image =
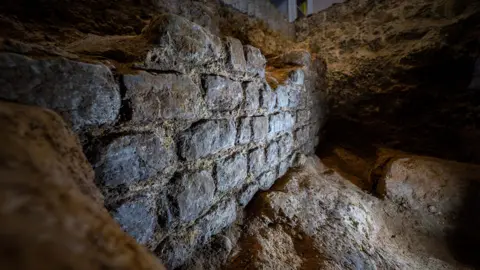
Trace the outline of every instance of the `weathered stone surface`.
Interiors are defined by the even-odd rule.
[[[291,130],[295,124],[295,120],[293,115],[287,112],[282,112],[284,113],[279,113],[271,115],[270,114],[269,125],[269,135],[272,136],[278,133]]]
[[[111,72],[106,66],[76,62],[61,58],[36,60],[21,55],[6,53],[0,53],[0,83],[2,87],[0,91],[0,98],[17,102],[53,109],[61,115],[77,130],[88,127],[114,123],[119,113],[120,105],[120,92]]]
[[[279,146],[277,142],[275,141],[273,141],[267,146],[266,151],[266,161],[269,166],[270,164],[270,166],[275,164],[278,163],[279,155]]]
[[[235,123],[225,120],[213,120],[196,124],[183,134],[180,143],[180,150],[182,157],[188,160],[193,160],[204,157],[210,154],[213,154],[221,150],[230,148],[235,145],[236,131]]]
[[[290,155],[293,149],[293,145],[294,143],[292,135],[289,133],[287,133],[287,134],[281,137],[279,141],[279,153],[281,160],[289,155]]]
[[[259,116],[261,117],[252,117],[252,122],[253,140],[257,142],[265,139],[268,133],[269,125],[268,118],[263,116]]]
[[[266,60],[265,58],[259,49],[249,45],[245,45],[244,48],[245,56],[247,64],[247,73],[251,75],[257,75],[257,74],[263,77],[265,76],[265,72]]]
[[[223,201],[219,203],[204,217],[200,220],[197,226],[201,238],[200,243],[204,244],[208,242],[211,238],[213,236],[219,233],[223,229],[232,224],[235,220],[237,215],[236,211],[237,207],[235,200],[232,198]]]
[[[257,176],[265,170],[265,150],[262,148],[258,148],[249,152],[248,156],[249,168],[249,174],[253,176]]]
[[[233,81],[225,77],[208,75],[203,80],[203,85],[206,92],[205,101],[209,109],[217,111],[223,111],[234,110],[239,106],[243,99],[243,90],[241,85],[239,82]]]
[[[259,188],[262,190],[268,190],[271,188],[275,181],[277,177],[276,172],[274,171],[268,171],[261,175],[258,179]],[[281,177],[281,175],[278,176]]]
[[[178,208],[180,220],[184,222],[190,222],[196,219],[203,212],[211,206],[215,191],[215,183],[210,171],[201,171],[199,172],[186,174],[179,178],[176,183],[172,195]]]
[[[267,112],[271,112],[275,109],[277,102],[277,98],[276,94],[272,89],[267,83],[265,83],[261,91],[261,108]]]
[[[297,124],[305,124],[310,121],[311,116],[310,111],[311,110],[298,110],[296,116],[297,116],[296,121]]]
[[[171,14],[164,14],[153,19],[143,34],[155,47],[148,52],[144,64],[146,69],[169,70],[175,70],[181,72],[185,72],[192,68],[214,62],[224,57],[225,52],[220,38],[216,37],[200,26],[185,19],[185,18]]]
[[[290,72],[289,75],[289,81],[294,84],[299,85],[303,85],[305,82],[305,74],[303,70],[301,69],[297,69],[295,70]]]
[[[121,228],[135,239],[139,243],[145,245],[152,242],[157,221],[154,202],[145,198],[137,198],[137,199],[124,203],[114,210],[112,214],[113,218],[119,223]]]
[[[232,71],[237,72],[245,72],[246,70],[246,63],[245,56],[242,43],[239,40],[232,37],[226,37],[227,52],[228,54],[227,65]]]
[[[259,189],[259,187],[257,183],[251,183],[248,185],[240,192],[238,200],[240,206],[246,206],[251,200],[255,194]]]
[[[271,59],[269,59],[269,65],[282,68],[286,65],[303,66],[307,67],[310,66],[312,59],[311,55],[308,51],[302,50],[295,50],[293,51],[289,51],[281,55]]]
[[[294,134],[295,138],[295,142],[297,145],[301,145],[308,141],[309,139],[309,132],[310,128],[307,126],[295,130]]]
[[[285,175],[288,170],[290,166],[290,161],[288,158],[280,162],[280,163],[278,167],[278,177],[283,177],[281,176]]]
[[[237,144],[245,144],[250,142],[252,137],[252,127],[251,123],[252,121],[250,117],[245,117],[247,118],[241,118],[239,121],[238,125],[239,125],[238,129],[237,140]]]
[[[301,108],[305,107],[305,91],[303,87],[297,86],[295,87],[291,87],[289,93],[289,107],[292,108]]]
[[[216,168],[217,178],[217,189],[222,192],[227,192],[243,183],[247,176],[248,167],[247,166],[247,157],[243,154],[236,154],[232,157],[229,157],[221,161],[217,162]]]
[[[245,92],[245,110],[249,113],[255,112],[259,109],[260,91],[261,86],[256,82],[249,82],[244,84]]]
[[[80,144],[61,117],[54,112],[37,107],[27,106],[0,101],[0,161],[0,210],[0,243],[2,251],[16,247],[15,256],[1,255],[0,268],[5,269],[57,269],[67,267],[73,269],[164,269],[160,262],[132,238],[125,233],[104,208],[101,196],[93,182],[93,171],[82,152]]]
[[[149,123],[155,121],[165,119],[183,119],[195,121],[203,116],[206,112],[205,103],[201,97],[202,93],[199,87],[193,82],[189,76],[172,74],[163,74],[153,75],[143,71],[135,75],[124,75],[123,82],[126,88],[126,98],[130,101],[132,112],[132,120],[136,121]]]
[[[277,106],[280,108],[284,108],[288,107],[289,103],[289,87],[284,85],[281,85],[276,88],[277,98]]]
[[[177,159],[175,145],[174,143],[166,143],[170,140],[160,134],[155,135],[147,134],[140,134],[138,135],[131,135],[120,137],[114,140],[102,149],[100,159],[96,165],[96,171],[97,181],[107,186],[116,186],[122,184],[131,184],[138,181],[147,180],[171,166],[175,166]]]

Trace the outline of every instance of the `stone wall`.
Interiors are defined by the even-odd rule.
[[[269,189],[276,180],[284,175],[299,153],[313,153],[318,140],[318,131],[323,122],[323,104],[316,86],[319,71],[307,52],[299,54],[304,63],[287,63],[289,68],[285,78],[276,82],[273,89],[266,81],[272,70],[265,71],[266,61],[260,50],[229,37],[219,38],[200,26],[176,15],[163,15],[153,20],[140,36],[108,37],[90,36],[71,45],[65,51],[7,40],[1,41],[0,66],[0,98],[21,103],[49,108],[59,113],[80,137],[86,153],[95,170],[97,184],[105,198],[105,205],[120,226],[140,243],[155,251],[169,269],[177,267],[187,261],[195,249],[209,242],[212,236],[217,234],[236,220],[237,215],[257,191]],[[295,58],[296,53],[283,57],[287,59]]]
[[[262,20],[272,29],[279,32],[284,35],[291,38],[295,38],[295,29],[294,25],[289,22],[286,16],[279,11],[270,1],[262,0],[221,0],[221,2],[239,11]]]

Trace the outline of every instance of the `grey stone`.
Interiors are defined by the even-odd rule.
[[[285,175],[288,170],[290,166],[290,160],[287,158],[280,163],[278,167],[278,178],[279,178]]]
[[[297,111],[297,121],[296,119],[297,124],[305,124],[309,122],[310,120],[311,115],[309,110],[301,110]]]
[[[303,85],[305,81],[305,75],[304,71],[300,69],[298,69],[291,71],[289,74],[289,81],[294,84],[301,85]]]
[[[247,166],[247,157],[243,154],[237,154],[232,157],[227,158],[221,161],[217,162],[216,168],[217,180],[217,189],[222,192],[226,192],[238,186],[246,179],[248,167]]]
[[[219,61],[225,54],[221,40],[202,27],[182,17],[171,14],[163,14],[153,19],[142,35],[151,43],[156,46],[148,52],[144,64],[144,68],[156,70],[174,70],[180,72],[185,72],[197,66],[201,66],[213,62]]]
[[[198,120],[206,111],[205,103],[201,97],[202,93],[199,87],[193,82],[189,76],[172,74],[163,74],[153,75],[146,72],[140,72],[139,74],[133,75],[125,75],[123,80],[126,88],[126,98],[130,100],[132,109],[132,120],[142,122],[151,122],[163,119],[179,119]]]
[[[252,137],[252,132],[251,119],[252,118],[248,117],[247,118],[243,118],[239,119],[237,139],[237,144],[245,144],[250,142]]]
[[[287,133],[287,134],[281,137],[279,141],[279,153],[281,160],[289,155],[290,155],[293,149],[293,144],[294,144],[292,135],[289,133]]]
[[[249,82],[244,84],[245,92],[245,110],[248,112],[254,112],[258,110],[259,108],[260,90],[261,86],[258,83],[254,82]]]
[[[258,142],[265,139],[267,136],[269,128],[269,124],[268,119],[269,118],[262,116],[258,117],[252,117],[252,121],[253,141]]]
[[[244,48],[245,56],[247,64],[247,73],[250,75],[254,76],[258,74],[262,77],[266,76],[265,75],[265,70],[266,62],[267,62],[265,58],[259,49],[249,45],[245,45]]]
[[[239,40],[232,37],[226,37],[226,41],[228,56],[227,65],[232,71],[237,72],[245,72],[246,70],[246,63],[245,56],[242,43]]]
[[[248,158],[249,160],[249,174],[255,177],[262,173],[265,169],[265,152],[263,148],[258,148],[249,152]]]
[[[274,184],[276,179],[276,175],[275,171],[269,171],[267,172],[266,172],[259,177],[258,178],[259,188],[262,190],[266,190],[270,189],[273,184]]]
[[[259,189],[259,187],[257,183],[251,183],[245,187],[244,188],[239,195],[238,201],[240,206],[246,206],[251,200],[255,194]]]
[[[172,195],[178,207],[180,220],[184,222],[190,222],[196,219],[200,214],[211,206],[215,191],[215,184],[210,171],[201,171],[194,173],[186,174],[181,177],[174,189]]]
[[[233,147],[235,145],[236,131],[235,123],[225,120],[213,120],[211,121],[202,122],[193,126],[181,136],[179,145],[181,156],[188,160],[195,160],[217,152],[226,149]]]
[[[267,83],[265,83],[261,91],[261,108],[267,112],[271,112],[275,109],[277,101],[276,93],[275,93]]]
[[[276,90],[277,96],[277,104],[279,108],[283,108],[288,107],[289,101],[289,90],[288,86],[281,85],[279,86],[278,86]]]
[[[147,244],[153,240],[154,236],[155,227],[157,223],[157,216],[155,212],[154,202],[149,200],[146,198],[140,198],[127,202],[119,206],[119,207],[112,211],[113,218],[119,223],[121,228],[138,242],[143,245]]]
[[[295,124],[295,120],[293,116],[293,115],[288,112],[282,112],[284,113],[279,113],[272,115],[270,115],[269,126],[269,136],[273,136],[278,133],[288,131],[292,129]]]
[[[289,107],[292,108],[301,108],[305,107],[305,97],[304,99],[305,92],[304,88],[299,86],[294,86],[296,87],[291,87],[289,93]]]
[[[217,111],[223,111],[234,110],[239,106],[243,99],[243,90],[240,83],[220,76],[216,76],[208,75],[203,80],[203,85],[205,89],[206,93],[205,100],[207,105],[209,109]]]
[[[232,198],[226,200],[219,203],[200,220],[199,221],[197,227],[197,231],[200,232],[200,244],[204,244],[208,243],[212,236],[218,234],[221,230],[225,228],[231,224],[236,220],[236,215],[237,205],[234,199]]]
[[[121,101],[119,89],[110,70],[104,65],[76,62],[61,58],[53,59],[41,59],[37,60],[11,53],[0,53],[0,60],[0,98],[21,103],[43,107],[54,110],[58,113],[77,130],[88,127],[114,123],[119,113]]]
[[[158,173],[169,167],[176,165],[177,157],[174,143],[166,143],[169,139],[161,135],[143,134],[138,135],[130,135],[118,138],[114,140],[101,150],[101,158],[96,167],[96,175],[99,181],[108,186],[116,186],[122,184],[131,184],[138,181],[145,180],[156,175]]]
[[[277,164],[279,160],[279,147],[277,142],[275,141],[273,141],[267,146],[266,151],[266,160],[267,164],[271,166],[272,165]]]
[[[294,133],[295,137],[295,143],[298,145],[302,145],[309,140],[309,128],[310,127],[306,126],[296,130]]]

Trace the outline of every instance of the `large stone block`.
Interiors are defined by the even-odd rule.
[[[232,157],[229,157],[221,161],[217,162],[216,167],[217,185],[217,189],[222,192],[226,192],[232,189],[241,185],[246,178],[248,169],[247,164],[247,157],[243,154],[237,154]]]
[[[262,190],[266,190],[270,189],[273,184],[275,183],[277,177],[275,170],[271,171],[266,172],[259,177],[258,176],[258,180],[259,188]]]
[[[279,86],[278,86],[276,90],[277,96],[277,105],[279,108],[283,108],[288,107],[289,101],[289,87],[287,86],[281,85]]]
[[[245,72],[246,70],[246,63],[245,56],[242,43],[239,40],[232,37],[226,37],[227,53],[227,67],[234,72]]]
[[[215,191],[215,183],[210,171],[201,171],[199,172],[186,174],[178,179],[171,193],[178,208],[179,219],[183,222],[190,222],[199,217],[199,215],[209,208],[212,204]]]
[[[279,178],[285,175],[290,167],[291,164],[289,158],[287,158],[280,163],[278,167],[278,176]]]
[[[252,132],[251,119],[252,118],[249,117],[245,118],[241,118],[239,121],[238,125],[237,144],[245,144],[250,142],[252,137]]]
[[[170,167],[176,165],[177,157],[174,143],[169,143],[170,139],[158,134],[157,135],[147,134],[140,134],[138,135],[131,135],[120,137],[114,140],[102,149],[100,159],[96,165],[96,171],[97,181],[107,186],[116,186],[122,184],[131,184],[138,181],[146,180],[152,177]]]
[[[279,141],[279,154],[281,159],[285,158],[286,157],[292,153],[294,143],[292,135],[289,133],[287,133],[287,134],[281,137]]]
[[[39,106],[52,109],[57,112],[77,130],[90,126],[95,126],[114,123],[119,113],[121,101],[119,89],[110,70],[105,65],[90,64],[72,61],[63,58],[55,59],[41,59],[37,60],[11,53],[0,53],[0,60],[0,98],[26,104]]]
[[[305,75],[304,71],[300,69],[298,69],[291,71],[289,74],[289,81],[294,84],[299,85],[303,85],[305,81]]]
[[[254,76],[258,74],[262,77],[266,76],[265,75],[265,70],[266,62],[267,62],[265,58],[259,49],[249,45],[245,45],[244,48],[245,56],[247,64],[247,73],[250,75]]]
[[[244,84],[245,94],[245,109],[248,113],[252,113],[258,110],[259,108],[260,93],[261,85],[256,82],[249,82]]]
[[[279,146],[277,142],[275,141],[273,141],[267,146],[266,151],[266,160],[267,164],[271,166],[272,165],[277,164],[279,160]]]
[[[305,99],[306,92],[304,88],[300,86],[293,86],[295,87],[291,87],[289,93],[289,107],[292,108],[304,108],[306,100]]]
[[[152,245],[154,240],[155,227],[157,223],[157,216],[155,212],[155,202],[142,197],[122,204],[117,208],[111,212],[114,219],[119,223],[121,228],[139,243],[145,245],[149,244]]]
[[[295,136],[295,142],[297,146],[302,145],[309,140],[309,132],[310,130],[308,126],[306,126],[296,130],[294,134]]]
[[[232,198],[226,200],[219,203],[206,215],[199,221],[196,227],[196,231],[198,231],[200,235],[200,239],[199,243],[204,244],[208,243],[212,236],[216,235],[220,232],[225,228],[230,225],[236,220],[237,215],[237,205],[234,199]]]
[[[235,145],[236,133],[236,129],[235,122],[224,120],[214,120],[210,121],[202,122],[193,126],[181,136],[179,145],[181,156],[188,160],[195,160],[218,152],[218,151],[230,148]]]
[[[140,72],[139,74],[133,75],[125,75],[123,81],[126,88],[126,98],[130,100],[132,111],[132,120],[140,122],[151,122],[163,119],[177,119],[196,120],[202,117],[206,112],[206,108],[205,103],[201,97],[202,93],[201,89],[195,84],[189,76],[172,74],[163,74],[153,75],[146,72]]]
[[[276,94],[272,89],[267,83],[265,83],[261,91],[261,108],[267,112],[271,112],[275,109],[277,102],[277,98]]]
[[[293,115],[291,113],[287,112],[282,112],[284,113],[279,113],[272,115],[270,115],[269,124],[269,136],[273,136],[278,133],[288,131],[292,129],[295,124],[295,119]]]
[[[224,47],[221,40],[202,27],[182,17],[171,14],[164,14],[153,19],[143,34],[155,47],[148,52],[144,64],[146,69],[161,70],[173,70],[181,72],[185,72],[195,67],[202,66],[212,62],[216,62],[223,58],[225,54]]]
[[[262,140],[266,139],[268,133],[269,127],[268,117],[261,116],[259,117],[252,117],[252,124],[253,140],[256,142],[262,141]]]
[[[298,110],[296,116],[297,114],[297,118],[296,120],[297,124],[305,124],[309,122],[311,117],[310,110]]]
[[[240,206],[246,206],[252,199],[255,194],[259,189],[259,187],[257,183],[250,183],[240,192],[238,200]]]
[[[265,150],[262,148],[258,148],[249,152],[248,156],[249,168],[249,174],[253,176],[257,176],[262,173],[265,169],[266,164],[265,163],[266,160],[265,155]]]
[[[210,110],[219,111],[224,111],[233,110],[237,108],[243,100],[243,91],[242,87],[240,83],[221,76],[208,75],[203,78],[203,85],[205,89],[206,93],[205,97],[205,101],[207,105]]]

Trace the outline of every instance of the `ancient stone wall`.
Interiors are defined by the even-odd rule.
[[[272,29],[279,32],[284,35],[291,38],[295,38],[295,27],[293,24],[289,23],[287,18],[269,1],[263,0],[221,0],[221,2],[239,11],[262,20]]]
[[[69,46],[66,50],[47,48],[6,40],[1,41],[0,65],[1,99],[53,109],[63,117],[80,137],[86,153],[95,170],[96,183],[105,197],[105,205],[124,230],[159,255],[168,268],[180,266],[195,250],[236,220],[237,214],[250,200],[257,191],[269,189],[276,180],[284,175],[299,153],[312,153],[318,141],[318,131],[323,121],[322,101],[315,85],[319,74],[308,53],[301,54],[304,63],[290,63],[286,78],[276,82],[274,89],[266,82],[266,59],[257,48],[242,44],[235,38],[219,38],[200,26],[176,15],[163,15],[153,20],[140,36],[110,37],[90,36]]]

